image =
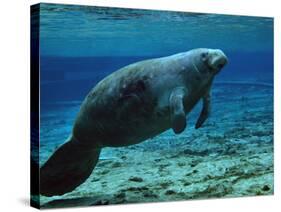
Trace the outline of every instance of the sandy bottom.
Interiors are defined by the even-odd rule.
[[[101,155],[100,161],[87,181],[73,191],[62,196],[46,197],[40,195],[40,203],[43,208],[98,205],[150,202],[185,200],[227,197],[232,197],[273,194],[273,123],[272,88],[249,86],[245,86],[234,95],[231,87],[218,88],[214,89],[213,113],[202,129],[195,130],[193,126],[200,111],[199,105],[187,119],[188,127],[182,134],[176,135],[170,130],[156,137],[137,145],[121,148],[105,148]],[[66,123],[58,121],[57,125],[61,125],[61,132],[56,132],[57,127],[49,120],[43,131],[48,139],[57,137],[56,133],[68,135],[66,132],[70,129],[70,124],[63,128]],[[43,145],[40,152],[44,161],[55,148],[57,144],[52,145]]]

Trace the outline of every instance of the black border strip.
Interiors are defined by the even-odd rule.
[[[39,75],[40,67],[40,51],[39,47],[40,25],[40,4],[30,6],[30,32],[31,36],[30,45],[30,53],[31,51],[30,60],[30,72],[30,92],[31,98],[30,106],[31,104],[30,113],[30,132],[31,136],[30,143],[31,150],[30,155],[30,205],[36,208],[40,208],[39,183],[39,139],[40,135],[39,130],[39,121],[40,117],[39,110],[39,98],[40,92],[39,94],[40,73]]]

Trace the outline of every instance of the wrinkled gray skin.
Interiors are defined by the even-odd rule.
[[[200,48],[166,57],[142,61],[127,66],[113,73],[101,81],[92,89],[83,102],[73,128],[72,134],[67,142],[58,149],[41,168],[41,194],[48,196],[56,195],[60,195],[70,191],[85,181],[91,173],[97,162],[101,148],[106,147],[118,147],[136,144],[155,136],[171,128],[177,134],[182,132],[186,127],[186,116],[192,109],[200,99],[203,99],[203,107],[195,127],[200,128],[209,115],[210,111],[210,89],[215,75],[224,67],[227,62],[227,58],[221,50]]]

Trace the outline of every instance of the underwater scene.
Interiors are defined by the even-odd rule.
[[[39,197],[40,206],[45,208],[155,202],[264,195],[274,194],[273,130],[273,18],[166,11],[52,4],[40,4],[40,15],[32,18],[39,20],[40,70],[40,130],[39,157],[33,152],[33,157],[38,158],[42,173],[43,191]],[[151,103],[150,99],[138,101],[147,84],[138,83],[133,89],[134,93],[125,93],[118,108],[113,103],[119,94],[114,83],[114,77],[119,78],[118,74],[112,76],[106,86],[111,87],[111,93],[102,93],[103,83],[98,90],[92,89],[103,79],[119,69],[139,61],[164,57],[190,51],[199,48],[213,49],[215,55],[224,59],[223,67],[215,76],[209,92],[211,101],[200,93],[200,99],[191,108],[186,115],[186,122],[179,121],[175,110],[175,121],[166,131],[165,121],[157,123],[150,117],[143,117],[143,125],[136,129],[128,122],[121,120],[127,127],[116,122],[116,117],[102,115],[109,111],[120,111],[129,117],[137,117],[138,108],[145,108]],[[97,152],[89,152],[92,146],[86,142],[66,152],[57,149],[67,142],[77,146],[77,141],[71,136],[72,131],[81,137],[92,139],[88,134],[89,120],[93,114],[106,123],[99,128],[109,135],[95,136],[96,142],[105,146]],[[174,82],[173,78],[169,81],[164,73],[149,81],[151,87],[163,79],[162,87],[157,95],[161,96]],[[56,166],[67,173],[62,180],[49,182],[43,170],[51,170]],[[108,102],[108,108],[100,107],[95,111],[87,109],[89,98],[98,98]],[[134,134],[136,132],[136,143],[119,143],[124,134]],[[153,75],[155,68],[164,71],[169,68],[164,65],[157,67],[157,63],[152,62],[144,65]],[[197,128],[197,120],[210,108],[208,116],[203,125]],[[191,81],[198,80],[194,75],[190,74],[188,79],[191,84],[200,84]],[[55,178],[60,173],[56,170],[49,174],[48,178]],[[109,146],[100,138],[109,139]],[[92,166],[84,175],[88,163]],[[159,133],[145,134],[150,130]],[[193,92],[191,96],[199,96],[199,93]],[[173,120],[173,111],[170,107],[171,118]],[[51,157],[55,152],[61,155]],[[212,51],[208,51],[208,56],[212,56]],[[173,101],[175,105],[176,110],[180,107]],[[105,126],[112,126],[107,131]],[[123,74],[121,78],[130,77]],[[68,164],[76,164],[74,168]],[[135,109],[131,110],[131,103]]]

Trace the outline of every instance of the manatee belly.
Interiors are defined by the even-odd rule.
[[[73,135],[81,142],[89,143],[94,147],[115,147],[126,146],[136,144],[161,133],[170,128],[170,119],[168,107],[159,109],[155,100],[148,95],[142,95],[134,96],[135,95],[124,98],[117,98],[109,100],[102,99],[94,101],[86,101],[81,108],[73,129]]]
[[[110,123],[104,124],[103,138],[102,145],[105,146],[111,147],[126,146],[136,144],[160,134],[170,128],[170,119],[168,113],[162,114],[158,114],[154,113],[149,117],[142,116],[138,116],[134,114],[127,113],[127,117],[123,120],[118,117],[113,118]]]

